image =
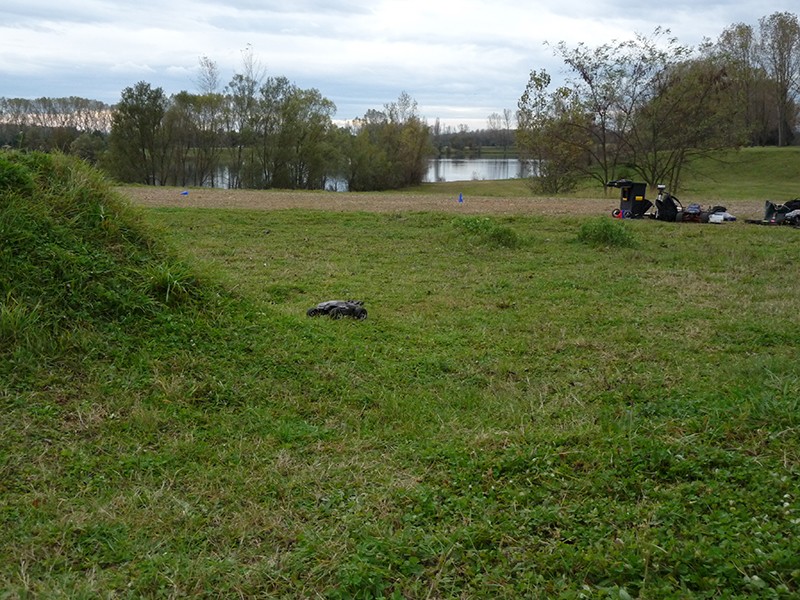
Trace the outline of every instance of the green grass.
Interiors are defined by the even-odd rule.
[[[33,167],[37,191],[1,195],[0,386],[0,588],[4,597],[567,598],[794,598],[800,591],[800,370],[797,353],[800,282],[791,269],[798,231],[734,223],[721,226],[611,221],[612,233],[573,218],[471,216],[181,209],[130,210],[103,192],[103,182],[64,158]],[[367,321],[308,319],[304,311],[323,299],[360,298],[370,312]]]
[[[462,192],[466,196],[509,197],[528,197],[533,194],[525,179],[510,179],[508,180],[479,180],[448,182],[425,183],[396,193],[420,192],[425,193],[440,193],[444,195],[455,196]]]
[[[746,148],[736,152],[719,153],[713,157],[702,159],[690,164],[685,177],[685,189],[680,192],[688,198],[702,198],[710,200],[743,199],[753,198],[783,202],[800,197],[800,147],[789,147],[785,148]]]

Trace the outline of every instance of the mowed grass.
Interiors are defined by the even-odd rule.
[[[798,497],[800,377],[798,362],[800,284],[792,269],[799,230],[737,223],[717,226],[568,218],[220,210],[150,209],[142,216],[152,237],[173,250],[141,268],[151,303],[137,315],[97,315],[70,308],[84,323],[71,326],[54,349],[21,334],[34,331],[37,308],[27,308],[15,287],[4,305],[5,358],[31,360],[24,372],[4,369],[2,437],[0,582],[6,597],[29,597],[544,598],[794,597],[800,590],[800,501]],[[362,299],[370,314],[366,321],[311,319],[304,312],[321,300]]]

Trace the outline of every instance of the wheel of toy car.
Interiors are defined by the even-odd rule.
[[[617,208],[612,211],[612,217],[617,218],[621,218],[622,214],[622,212],[621,210]]]
[[[313,307],[307,310],[307,316],[310,317],[315,317],[321,314],[321,310],[316,307]]]
[[[632,218],[632,214],[631,211],[627,210],[623,210],[625,211],[622,211],[622,217],[623,219],[627,219]]]

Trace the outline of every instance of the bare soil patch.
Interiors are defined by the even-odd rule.
[[[460,204],[458,198],[440,194],[402,193],[343,193],[315,191],[253,190],[232,190],[208,188],[193,188],[188,190],[172,187],[123,186],[116,189],[135,205],[158,207],[180,207],[225,208],[259,210],[304,209],[348,212],[353,211],[398,213],[409,212],[442,212],[458,214],[543,215],[608,215],[619,206],[618,197],[599,198],[547,198],[543,197],[505,198],[478,196],[466,196]],[[726,202],[727,210],[739,218],[761,218],[763,214],[763,200]]]

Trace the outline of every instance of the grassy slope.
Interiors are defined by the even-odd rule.
[[[167,209],[148,211],[145,224],[115,202],[91,174],[59,157],[29,195],[1,192],[2,262],[0,472],[4,542],[0,549],[0,586],[10,596],[138,596],[431,597],[620,597],[619,587],[634,597],[790,597],[800,589],[800,505],[798,497],[800,371],[796,362],[800,284],[786,267],[797,247],[797,230],[736,224],[716,227],[640,222],[624,223],[634,247],[587,245],[576,241],[584,223],[572,219],[468,217]],[[353,296],[365,300],[371,316],[364,322],[307,319],[304,310],[322,299]],[[196,266],[190,269],[164,250],[162,238]],[[198,267],[236,296],[203,282]],[[624,225],[605,219],[591,224],[601,231]]]

